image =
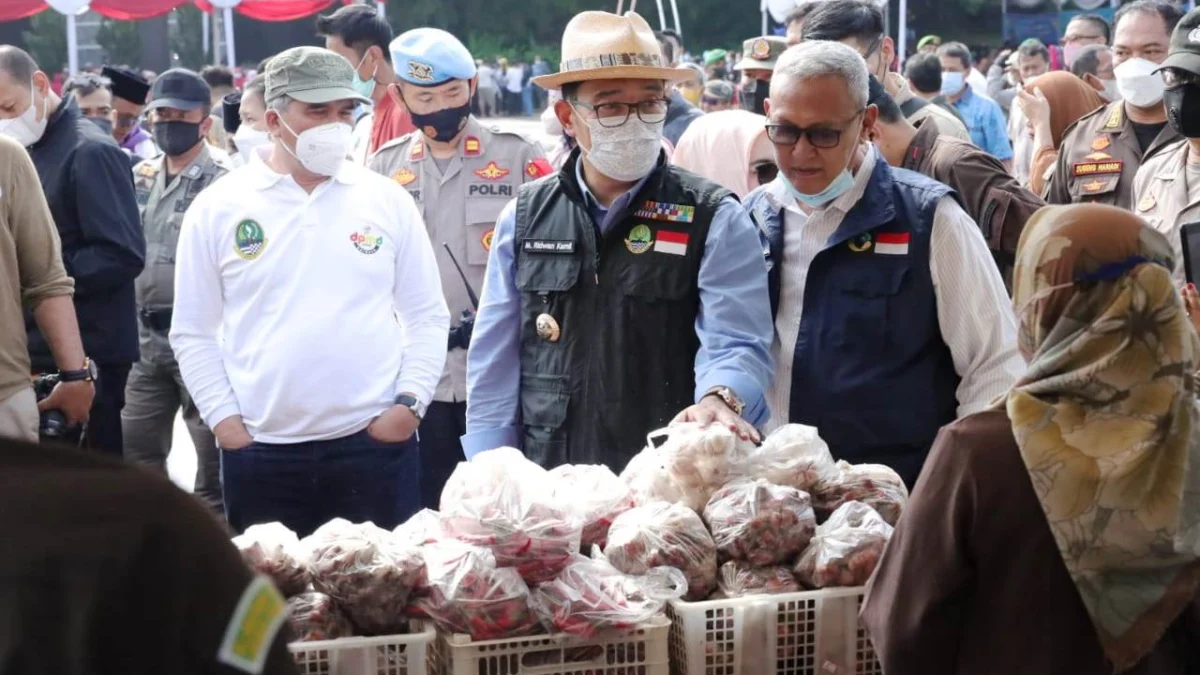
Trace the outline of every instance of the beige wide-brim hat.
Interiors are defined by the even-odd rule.
[[[542,88],[552,90],[560,89],[564,84],[604,79],[644,79],[677,82],[695,77],[690,71],[673,68],[664,62],[659,44],[649,24],[638,13],[628,12],[623,16],[601,11],[586,11],[577,15],[568,23],[563,35],[560,72],[533,78],[533,82]]]

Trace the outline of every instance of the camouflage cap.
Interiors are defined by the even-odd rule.
[[[764,36],[746,40],[743,47],[743,60],[734,66],[734,70],[773,70],[778,59],[788,47],[786,39],[778,36]]]
[[[265,100],[268,104],[285,95],[305,103],[317,104],[345,100],[353,100],[364,103],[371,101],[353,90],[354,68],[345,58],[334,52],[322,48],[305,46],[289,49],[271,58],[265,71]]]

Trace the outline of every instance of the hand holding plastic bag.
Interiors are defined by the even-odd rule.
[[[710,528],[719,553],[725,557],[749,562],[752,566],[764,566],[778,564],[792,559],[808,545],[816,530],[816,521],[809,494],[794,488],[774,485],[762,479],[739,479],[716,491],[704,509],[704,520]]]
[[[704,600],[716,586],[717,563],[716,546],[709,532],[696,512],[683,505],[656,502],[629,510],[617,517],[610,529],[608,543],[604,550],[605,556],[614,567],[627,574],[643,575],[660,566],[673,567],[683,572],[687,580],[687,592],[684,598],[691,601]]]
[[[866,583],[876,568],[894,528],[873,509],[862,502],[850,501],[838,508],[825,523],[819,526],[811,543],[801,556],[794,570],[798,579],[810,588],[845,587],[859,586]]]
[[[576,556],[553,582],[540,586],[534,595],[533,603],[544,626],[551,632],[564,632],[589,638],[602,630],[631,628],[661,613],[666,602],[682,596],[686,591],[686,580],[679,570],[667,567],[654,568],[646,575],[638,576],[623,574],[604,559]]]
[[[310,582],[309,573],[304,561],[305,555],[302,551],[297,535],[280,522],[250,526],[243,534],[234,538],[233,542],[241,554],[244,562],[253,570],[270,578],[285,597],[290,597],[304,592]]]

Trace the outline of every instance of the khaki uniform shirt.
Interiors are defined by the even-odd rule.
[[[196,196],[215,180],[233,169],[232,161],[225,152],[205,143],[193,161],[167,185],[165,155],[142,161],[134,167],[134,181],[146,242],[146,264],[135,285],[138,310],[164,310],[173,308],[176,248],[184,215]],[[139,322],[140,342],[143,358],[153,361],[174,362],[166,331],[152,331]]]
[[[1186,282],[1183,252],[1180,230],[1185,223],[1200,222],[1200,163],[1188,165],[1190,144],[1184,141],[1170,146],[1146,161],[1138,172],[1134,184],[1134,196],[1135,212],[1169,240],[1175,255],[1175,268],[1172,275],[1180,287]]]
[[[465,310],[474,310],[463,281],[443,244],[449,247],[477,297],[481,291],[496,220],[507,203],[516,197],[518,186],[554,172],[538,144],[518,134],[503,132],[496,127],[486,127],[472,116],[456,153],[441,171],[420,131],[411,133],[383,145],[367,164],[372,170],[390,177],[409,191],[422,214],[439,263],[443,292],[451,314],[451,325],[457,328]],[[434,400],[445,402],[466,401],[466,349],[455,349],[447,355],[446,368],[436,390]]]
[[[1098,203],[1132,210],[1134,201],[1133,188],[1134,179],[1144,160],[1152,156],[1159,150],[1181,137],[1168,123],[1143,155],[1133,125],[1125,114],[1123,101],[1109,104],[1086,115],[1065,131],[1058,160],[1047,186],[1046,201],[1051,204]]]

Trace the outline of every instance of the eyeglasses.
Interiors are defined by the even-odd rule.
[[[1190,72],[1176,68],[1167,68],[1162,71],[1163,82],[1167,88],[1174,88],[1184,86],[1200,84],[1200,76]]]
[[[135,126],[140,123],[141,117],[137,115],[123,114],[118,114],[117,123],[118,128],[129,128]]]
[[[757,163],[751,166],[751,171],[756,177],[759,185],[765,185],[775,180],[778,174],[778,166],[773,162],[768,160]]]
[[[794,146],[803,137],[807,137],[809,144],[818,149],[831,149],[838,146],[845,128],[862,114],[865,110],[860,110],[838,126],[842,128],[819,127],[815,128],[801,128],[786,124],[769,124],[765,126],[769,140],[775,145],[784,146]]]
[[[648,124],[655,124],[665,121],[670,100],[666,98],[654,98],[634,104],[614,102],[595,105],[577,100],[570,101],[572,105],[578,105],[593,112],[601,127],[610,128],[620,127],[627,122],[631,114],[635,111],[640,120]]]

